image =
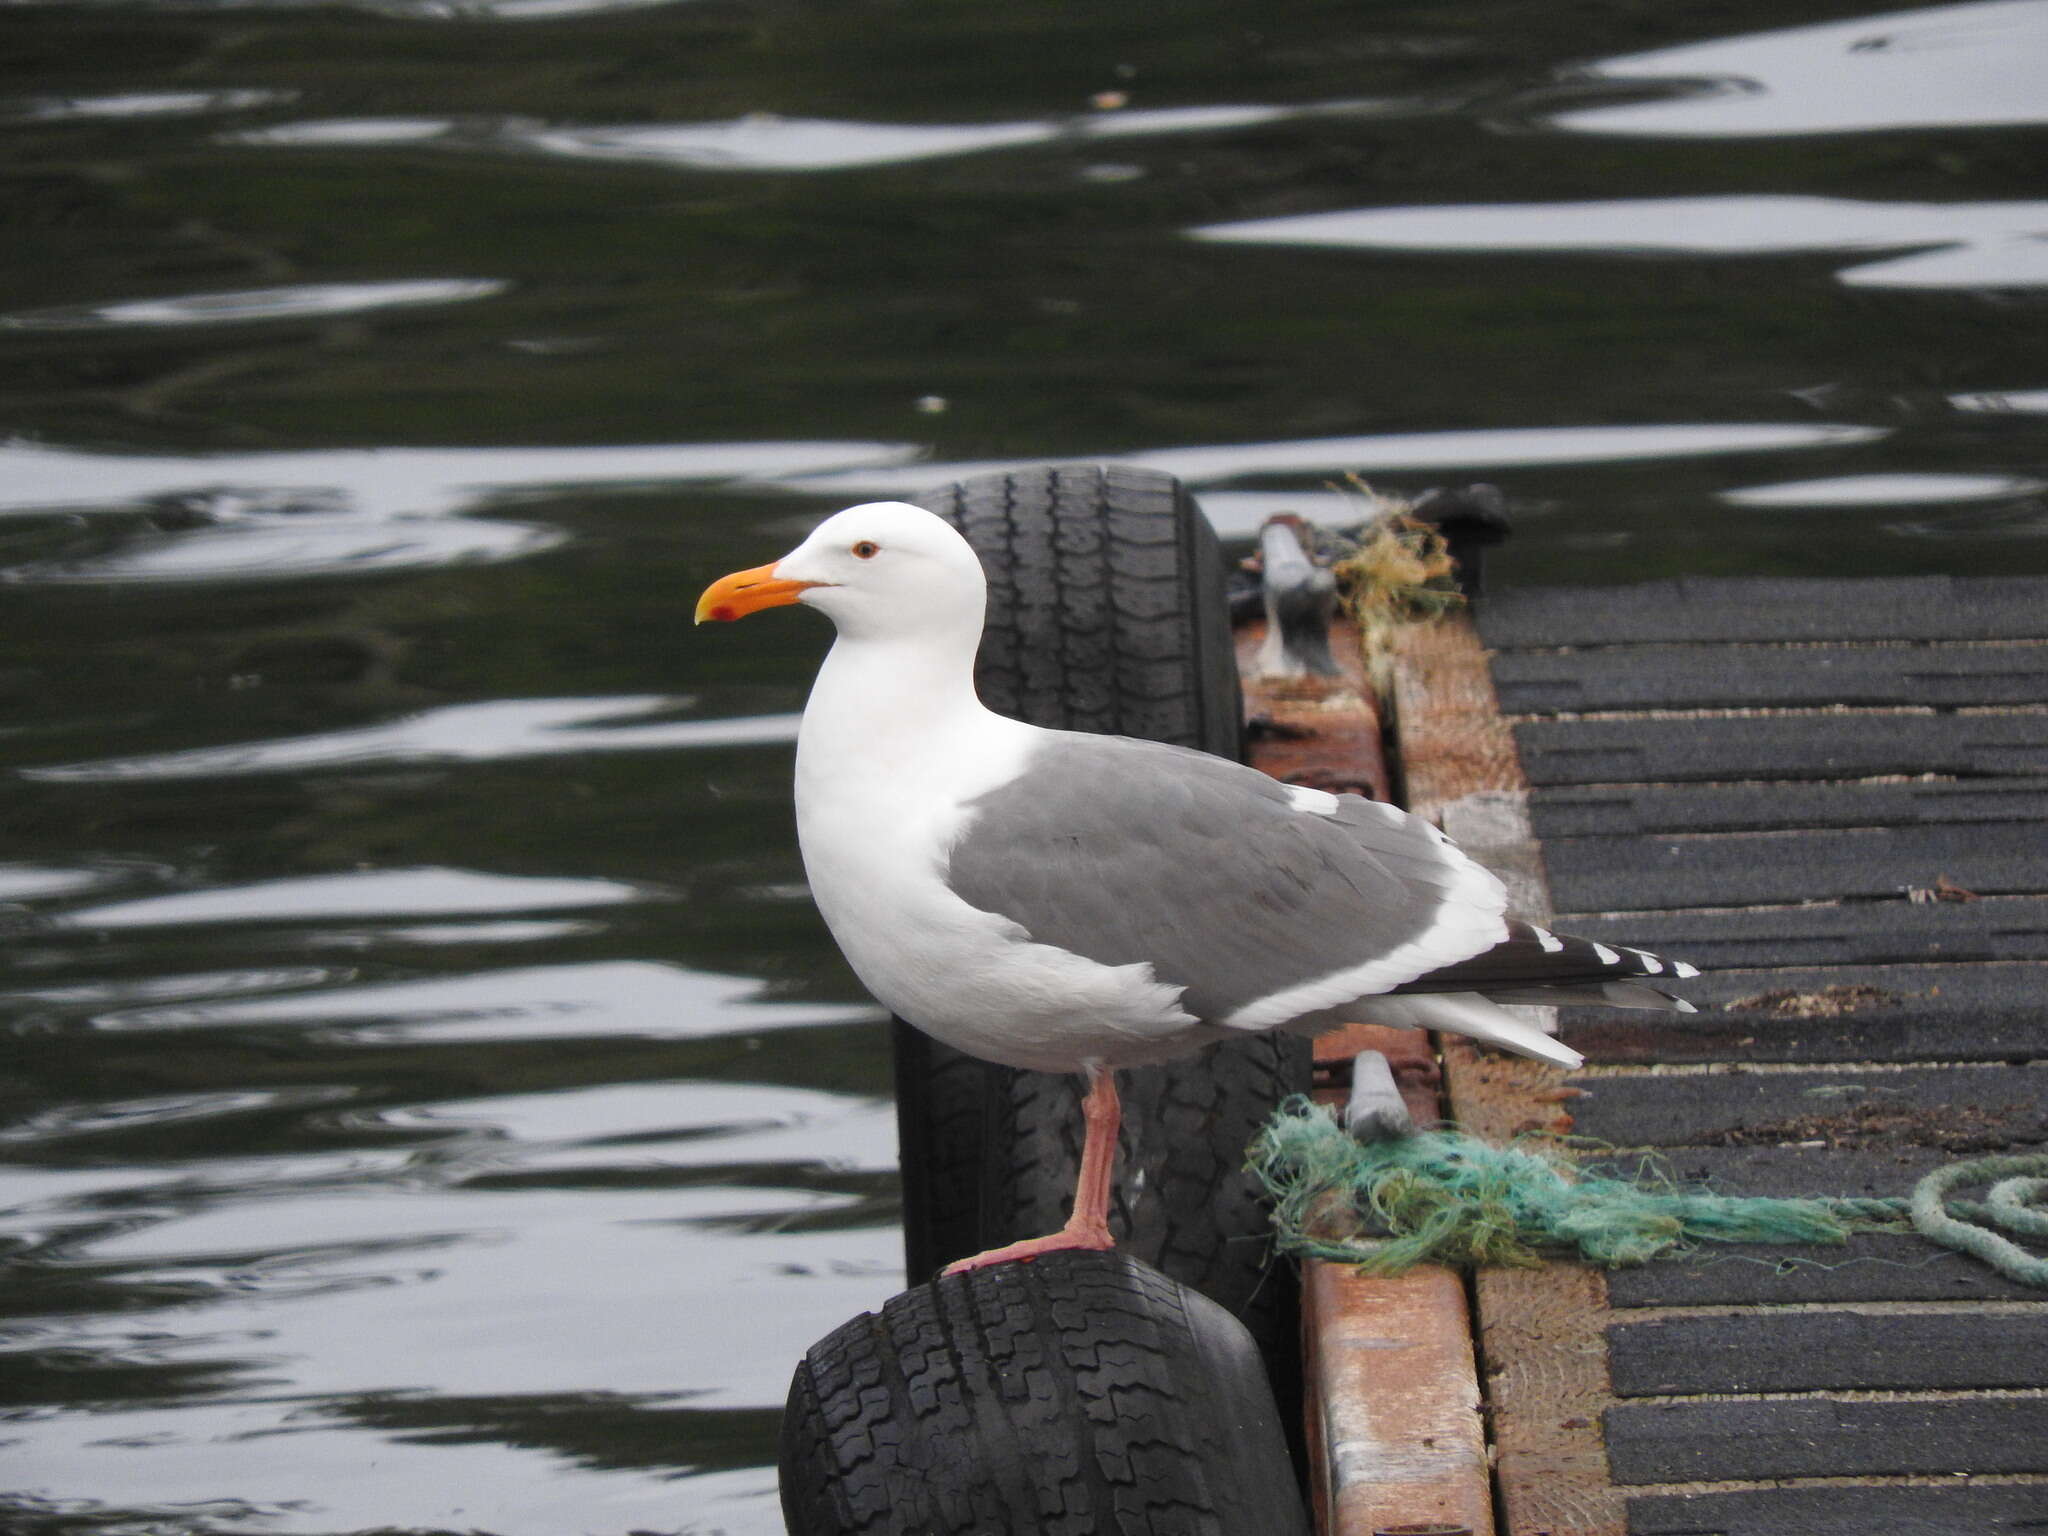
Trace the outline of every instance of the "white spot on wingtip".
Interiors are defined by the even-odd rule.
[[[1681,1013],[1696,1013],[1700,1010],[1689,1001],[1679,998],[1671,999],[1675,1005],[1675,1011]]]
[[[1306,786],[1289,784],[1285,786],[1290,807],[1295,810],[1326,816],[1334,815],[1341,805],[1337,796]]]
[[[1674,976],[1681,979],[1697,977],[1701,974],[1697,967],[1684,961],[1672,961]]]
[[[1661,974],[1664,968],[1663,963],[1660,958],[1648,952],[1637,949],[1631,951],[1641,962],[1645,974],[1654,975]]]
[[[1618,952],[1602,944],[1595,943],[1591,946],[1597,958],[1604,964],[1615,965],[1621,963],[1621,958]]]
[[[1548,930],[1541,927],[1532,925],[1530,930],[1545,953],[1554,953],[1562,951],[1565,947],[1564,942]]]

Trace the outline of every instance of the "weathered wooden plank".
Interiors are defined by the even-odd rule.
[[[1365,1276],[1349,1266],[1309,1261],[1302,1274],[1305,1430],[1317,1529],[1326,1536],[1366,1536],[1385,1528],[1434,1523],[1492,1536],[1493,1498],[1470,1311],[1462,1275],[1444,1266],[1422,1266],[1398,1276]],[[1340,622],[1330,636],[1343,676],[1331,680],[1271,679],[1255,675],[1263,624],[1241,628],[1237,642],[1247,710],[1283,728],[1257,737],[1249,760],[1261,770],[1287,780],[1384,797],[1389,787],[1380,726],[1356,629]],[[1353,1026],[1350,1055],[1370,1048],[1434,1073],[1434,1059],[1415,1034]],[[1435,1090],[1411,1078],[1412,1113],[1425,1124],[1443,1112]]]
[[[1942,1487],[1918,1485],[1793,1487],[1646,1495],[1632,1498],[1626,1503],[1630,1536],[2011,1536],[2048,1527],[2048,1485],[2029,1483]]]
[[[1824,1389],[1924,1390],[2035,1387],[2048,1383],[2048,1296],[2037,1313],[1884,1313],[1858,1312],[1759,1313],[1622,1322],[1608,1328],[1610,1374],[1621,1397],[1779,1392]]]
[[[2048,714],[2020,712],[1954,715],[1873,712],[1867,713],[1534,721],[1515,725],[1514,738],[1530,782],[1538,785],[1651,783],[1773,779],[1814,780],[1858,779],[1885,775],[2039,776],[2048,760]]]
[[[1940,900],[1917,903],[1901,898],[1771,908],[1630,912],[1623,915],[1561,914],[1557,920],[1575,934],[1608,943],[1643,947],[1687,959],[1703,968],[1731,968],[1911,965],[1937,963],[2040,961],[2048,958],[2048,898],[2022,897],[1984,901]]]
[[[1925,1146],[1987,1151],[2048,1141],[2048,1066],[1960,1065],[1870,1072],[1719,1072],[1581,1077],[1572,1081],[1585,1092],[1569,1105],[1579,1133],[1621,1147],[1799,1143],[1811,1140],[1879,1148]]]
[[[1798,783],[1566,786],[1536,790],[1529,801],[1532,827],[1542,839],[1636,834],[1764,831],[1808,828],[1894,826],[1959,822],[2016,822],[2048,820],[2048,779],[2034,778],[1942,780],[1917,778],[1875,783]]]
[[[2048,1011],[2041,1006],[2041,975],[2034,964],[2006,963],[1935,966],[1831,967],[1711,972],[1673,987],[1703,1010],[1688,1016],[1594,1008],[1569,1008],[1560,1013],[1560,1035],[1598,1065],[1656,1062],[2005,1061],[2048,1058]],[[1693,946],[1639,935],[1655,952],[1711,965],[1715,957]],[[1577,923],[1559,925],[1580,936],[1597,937]]]
[[[1670,837],[1552,839],[1544,847],[1557,911],[1616,911],[1664,908],[1779,904],[1815,900],[1900,898],[1912,889],[1935,893],[1944,881],[1978,895],[2037,894],[2048,890],[2048,840],[2029,824],[1969,823],[1962,824]]]
[[[1493,676],[1503,710],[1513,714],[1703,708],[1803,707],[1832,705],[1957,707],[2048,702],[2048,649],[2037,645],[1769,646],[1688,645],[1549,652],[1507,652],[1493,660]]]
[[[2048,1397],[1945,1397],[1929,1399],[1857,1399],[1823,1396],[1663,1403],[1621,1402],[1605,1412],[1605,1433],[1613,1475],[1620,1484],[1723,1481],[1829,1476],[2048,1472]]]
[[[1385,1528],[1436,1523],[1490,1536],[1493,1529],[1488,1457],[1463,1279],[1453,1269],[1426,1265],[1399,1276],[1368,1276],[1349,1266],[1310,1261],[1303,1272],[1310,1412],[1310,1457],[1318,1478],[1316,1501],[1327,1536],[1369,1536]]]
[[[1581,1536],[1622,1536],[1623,1503],[1609,1476],[1597,1419],[1609,1396],[1600,1328],[1606,1313],[1604,1276],[1581,1266],[1551,1262],[1533,1270],[1484,1268],[1471,1281],[1483,1358],[1501,1526],[1518,1536],[1550,1531]],[[1409,808],[1458,827],[1455,833],[1508,876],[1519,910],[1539,919],[1549,908],[1533,841],[1518,810],[1526,784],[1498,708],[1481,648],[1468,621],[1409,628],[1393,660],[1394,701]],[[1553,1111],[1558,1069],[1524,1059],[1505,1069],[1455,1037],[1444,1040],[1445,1084],[1454,1117],[1471,1126],[1511,1123]],[[1490,823],[1486,838],[1475,838],[1472,823]]]
[[[1810,641],[1816,642],[2035,640],[2048,633],[2048,579],[1925,577],[1854,580],[1688,577],[1624,587],[1586,588],[1512,588],[1491,593],[1477,616],[1482,643],[1494,649],[1657,643]]]

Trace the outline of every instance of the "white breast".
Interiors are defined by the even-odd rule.
[[[1041,1071],[1074,1071],[1091,1060],[1115,1067],[1179,1055],[1201,1026],[1178,1006],[1179,988],[1156,981],[1148,965],[1107,966],[1032,940],[1016,922],[965,904],[945,882],[948,853],[967,825],[975,797],[1018,776],[1030,755],[1035,729],[984,712],[964,729],[940,730],[927,722],[913,748],[897,752],[878,742],[873,720],[862,726],[862,751],[850,754],[833,744],[830,711],[819,711],[815,696],[799,740],[796,804],[799,836],[814,900],[854,971],[879,1002],[924,1031],[974,1056]]]

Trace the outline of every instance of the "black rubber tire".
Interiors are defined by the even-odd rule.
[[[1091,464],[974,477],[922,501],[967,536],[990,574],[990,616],[978,663],[978,683],[988,706],[1040,725],[1142,736],[1241,757],[1241,707],[1220,552],[1207,522],[1177,479],[1154,471]],[[1245,1150],[1280,1098],[1309,1088],[1311,1047],[1302,1039],[1264,1035],[1227,1043],[1191,1059],[1119,1074],[1125,1111],[1111,1224],[1122,1249],[1222,1304],[1251,1328],[1284,1405],[1299,1400],[1298,1294],[1292,1270],[1273,1258],[1262,1190],[1244,1169]],[[944,1047],[898,1021],[894,1032],[909,1275],[920,1282],[952,1260],[1062,1225],[1079,1167],[1081,1080],[997,1068]]]
[[[1066,1253],[952,1277],[907,1292],[842,1326],[812,1348],[796,1369],[783,1422],[780,1465],[783,1514],[791,1536],[1306,1536],[1309,1531],[1283,1437],[1254,1347],[1243,1327],[1214,1303],[1122,1254]]]

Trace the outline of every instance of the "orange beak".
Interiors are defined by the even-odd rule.
[[[726,575],[707,588],[699,599],[695,612],[695,622],[700,625],[706,621],[729,622],[766,608],[794,603],[802,592],[821,583],[777,579],[774,574],[776,562]]]

